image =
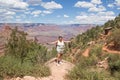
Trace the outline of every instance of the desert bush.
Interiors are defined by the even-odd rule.
[[[97,44],[91,48],[89,55],[92,56],[96,57],[101,58],[102,52],[102,45]]]
[[[41,45],[34,42],[30,42],[32,43],[29,43],[28,52],[24,60],[25,61],[30,61],[35,64],[37,63],[38,65],[40,63],[41,64],[46,62],[47,60],[47,48],[46,47]]]
[[[91,66],[95,65],[97,60],[96,59],[95,57],[91,57],[87,58],[83,56],[79,57],[79,60],[77,62],[79,63],[77,65],[81,66],[83,68],[91,67]]]
[[[47,61],[54,57],[56,57],[57,53],[56,48],[53,47],[51,51],[48,51],[46,57],[47,57]]]
[[[92,27],[94,28],[90,29],[83,33],[78,35],[78,36],[75,37],[75,42],[73,43],[77,45],[75,46],[80,46],[82,48],[80,49],[85,49],[88,45],[87,44],[88,42],[96,40],[100,37],[100,33],[102,32],[102,28],[99,26],[95,26],[97,27]]]
[[[109,74],[105,71],[98,71],[94,69],[93,71],[92,69],[88,67],[89,68],[81,68],[81,66],[76,66],[72,71],[71,70],[67,76],[68,80],[118,80],[116,77],[116,79],[110,76],[110,74]]]
[[[2,56],[4,57],[0,57],[0,65],[1,63],[0,70],[0,76],[5,77],[7,76],[12,77],[19,77],[17,76],[22,77],[26,75],[37,76],[38,77],[39,75],[39,77],[43,76],[47,76],[50,75],[50,71],[49,70],[46,66],[38,64],[34,65],[33,64],[29,62],[25,62],[22,64],[21,65],[21,61],[16,58],[13,58],[13,56]]]
[[[109,69],[112,75],[114,75],[115,72],[120,72],[120,55],[118,54],[110,54],[109,57]]]
[[[21,63],[23,63],[23,61],[26,56],[28,52],[28,46],[29,44],[27,40],[26,39],[26,32],[25,34],[22,30],[21,32],[19,31],[18,31],[17,27],[14,29],[12,29],[12,34],[11,32],[10,37],[7,44],[6,45],[6,55],[12,55],[13,56],[21,59]]]
[[[119,80],[120,78],[120,72],[114,72],[114,73],[113,77],[117,80]]]

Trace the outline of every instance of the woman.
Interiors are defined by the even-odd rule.
[[[59,36],[57,41],[52,42],[49,44],[56,44],[57,56],[57,60],[56,60],[59,66],[60,62],[61,64],[61,59],[64,52],[65,44],[66,43],[71,42],[69,41],[64,41],[62,36]]]

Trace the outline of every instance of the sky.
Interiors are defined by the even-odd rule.
[[[106,21],[114,19],[115,17],[119,15],[120,11],[120,0],[0,0],[0,23],[43,23],[60,24],[104,24]]]

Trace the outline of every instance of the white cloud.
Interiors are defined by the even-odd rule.
[[[114,4],[108,4],[107,6],[111,8],[115,7],[114,6]]]
[[[83,20],[87,18],[89,16],[85,15],[79,15],[81,16],[76,16],[76,19],[79,20]]]
[[[2,12],[6,12],[8,10],[1,8],[0,9],[0,14]]]
[[[44,2],[40,5],[46,9],[59,9],[63,8],[62,5],[57,3],[53,1],[49,2]]]
[[[92,3],[97,4],[101,4],[103,2],[100,0],[91,0]]]
[[[41,4],[42,0],[27,0],[27,2],[28,4],[36,6]]]
[[[21,12],[28,11],[29,6],[30,5],[22,0],[0,0],[0,14],[2,14],[2,16],[0,16],[0,18],[2,18],[0,21],[1,23],[2,21],[2,20],[7,22],[8,21],[12,21],[14,19],[18,12]]]
[[[90,8],[95,6],[95,5],[89,2],[81,1],[79,1],[73,6],[77,7]]]
[[[19,14],[21,15],[17,15],[16,14],[15,19],[23,19],[24,20],[28,17],[24,14]],[[29,16],[29,18],[30,18],[30,17]]]
[[[19,17],[18,19],[17,17],[16,22],[21,22],[22,21]]]
[[[19,23],[23,23],[22,19],[16,19],[16,22]],[[32,23],[32,21],[28,20],[24,20],[24,23]]]
[[[14,18],[14,17],[16,13],[12,11],[4,9],[5,8],[1,9],[0,7],[0,15],[1,13],[0,17],[0,19],[1,17],[0,22],[5,21],[9,21]]]
[[[10,11],[8,11],[4,14],[7,15],[15,15],[17,13]]]
[[[17,19],[21,18],[21,16],[16,16]]]
[[[25,14],[21,14],[20,16],[25,19],[27,16]]]
[[[118,6],[120,6],[120,0],[115,0],[115,4]]]
[[[96,14],[99,16],[112,16],[116,14],[112,11],[108,11],[106,12],[100,12]]]
[[[27,9],[27,8],[29,5],[27,3],[20,0],[0,0],[0,4],[2,4],[0,6],[2,7],[13,8],[26,9]]]
[[[13,19],[15,17],[11,16],[6,16],[6,18],[5,16],[6,20]]]
[[[11,15],[0,15],[0,22],[4,22],[2,23],[7,22],[11,22],[13,18],[14,19],[15,18]]]
[[[23,13],[27,14],[30,14],[32,12],[30,11],[27,11]]]
[[[105,11],[107,12],[100,12],[96,14],[91,13],[93,14],[82,14],[81,16],[81,14],[75,17],[76,21],[77,22],[83,24],[102,24],[109,20],[111,20],[115,18],[114,12],[110,11]]]
[[[64,14],[64,17],[66,18],[70,17],[68,15]]]
[[[26,20],[25,23],[32,23],[32,21]]]
[[[43,11],[39,10],[35,10],[37,11],[34,11],[30,14],[34,15],[38,15]]]
[[[69,24],[75,24],[75,22],[71,20],[72,21],[66,22]]]
[[[89,10],[87,11],[94,12],[99,12],[107,10],[106,9],[104,6],[100,5],[97,7],[93,7],[89,8]]]
[[[42,11],[40,10],[35,10],[37,11],[33,11],[31,14],[35,17],[38,17],[40,13],[41,15]]]
[[[46,14],[51,14],[52,12],[53,11],[44,10],[43,13]]]
[[[120,10],[120,8],[116,8],[119,10]]]
[[[102,4],[101,6],[102,2],[101,0],[91,0],[91,2],[81,1],[79,1],[73,6],[77,7],[88,8],[88,11],[91,12],[97,12],[106,11],[106,9]]]

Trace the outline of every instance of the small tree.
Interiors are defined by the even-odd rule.
[[[28,41],[26,39],[26,34],[25,33],[21,31],[22,32],[18,31],[17,26],[16,28],[12,30],[12,32],[10,36],[10,40],[9,38],[8,43],[6,46],[6,53],[9,55],[11,55],[17,58],[20,58],[21,59],[21,63],[23,63],[23,61],[26,56],[28,52]]]

